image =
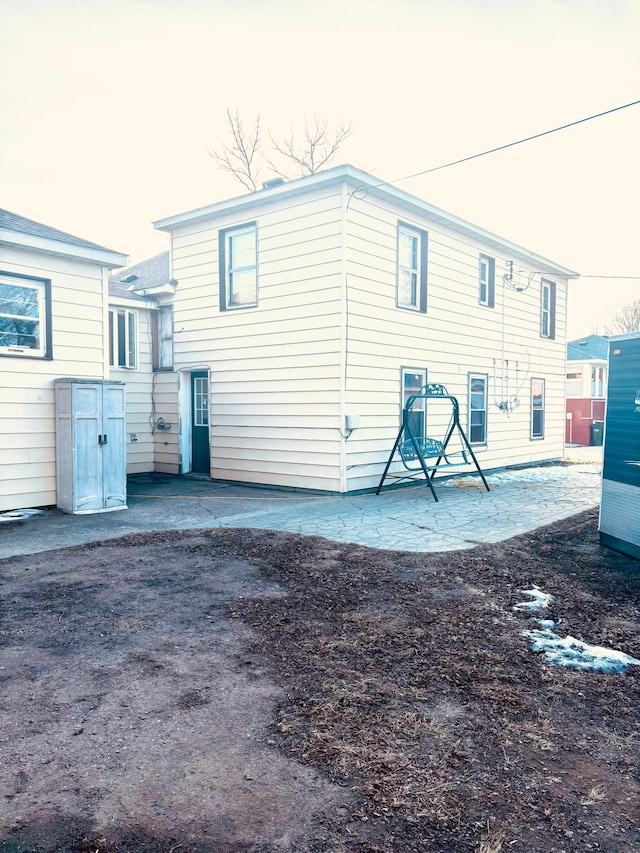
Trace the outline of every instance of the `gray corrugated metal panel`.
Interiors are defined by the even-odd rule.
[[[609,346],[609,338],[605,336],[595,335],[589,335],[582,338],[576,339],[567,343],[567,359],[583,361],[590,360],[597,360],[606,361],[608,356]]]
[[[343,165],[290,181],[279,186],[261,190],[159,220],[153,223],[156,229],[168,231],[181,226],[209,220],[232,212],[243,213],[276,201],[298,196],[317,190],[345,183],[351,185],[353,197],[373,195],[444,227],[451,229],[485,245],[491,246],[510,258],[523,260],[536,271],[571,278],[578,278],[578,273],[459,218],[361,170],[349,165]]]
[[[109,293],[112,297],[144,299],[153,288],[160,287],[169,283],[170,264],[169,259],[169,252],[166,251],[129,267],[120,270],[109,277]]]
[[[610,337],[609,341],[613,342],[616,341],[629,340],[634,339],[640,337],[640,331],[636,331],[638,332],[634,332]]]

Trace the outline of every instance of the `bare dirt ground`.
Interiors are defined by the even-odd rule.
[[[640,849],[640,665],[616,675],[551,667],[521,632],[532,627],[532,615],[513,609],[533,583],[555,597],[550,609],[564,633],[640,657],[640,564],[598,545],[594,511],[501,544],[446,554],[386,552],[290,534],[241,529],[156,533],[0,561],[2,653],[0,663],[0,851],[51,853],[320,853],[561,853],[631,853]]]

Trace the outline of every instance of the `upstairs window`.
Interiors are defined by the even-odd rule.
[[[137,313],[126,309],[109,309],[109,364],[113,367],[132,369],[136,369],[138,364],[137,353],[138,349],[137,332]]]
[[[495,303],[495,259],[484,254],[480,254],[479,259],[479,304],[493,308]]]
[[[426,232],[403,223],[398,223],[397,242],[397,306],[426,313],[427,308],[427,248],[428,236]]]
[[[604,368],[600,367],[591,367],[591,397],[604,397]]]
[[[256,306],[258,293],[257,262],[257,227],[255,223],[250,223],[241,227],[221,231],[219,237],[219,246],[220,260],[219,264],[220,282],[220,307],[222,311]]]
[[[541,337],[555,339],[556,292],[556,283],[543,279],[541,281],[541,312],[540,331]]]
[[[0,274],[0,354],[51,357],[51,331],[50,280],[33,278],[18,275]]]

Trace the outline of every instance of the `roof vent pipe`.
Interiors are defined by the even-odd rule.
[[[279,186],[283,185],[286,181],[281,177],[275,177],[265,181],[262,184],[263,189],[270,189]]]

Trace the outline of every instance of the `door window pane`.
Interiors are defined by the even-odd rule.
[[[194,404],[194,410],[193,414],[195,426],[208,426],[209,422],[208,380],[207,377],[194,377],[193,382]]]

